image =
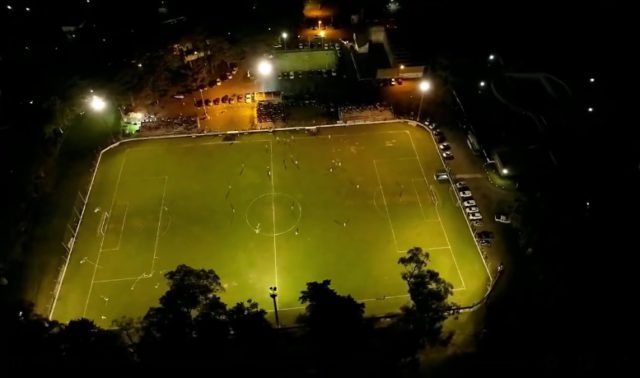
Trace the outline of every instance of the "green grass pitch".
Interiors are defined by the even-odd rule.
[[[316,51],[307,50],[284,52],[277,52],[274,56],[274,66],[277,72],[303,71],[333,69],[337,66],[337,60],[336,51],[332,50],[314,50]]]
[[[384,124],[323,128],[315,136],[302,131],[284,131],[239,135],[235,141],[226,141],[220,136],[172,138],[128,142],[103,153],[74,246],[53,311],[53,318],[64,321],[85,316],[106,327],[119,316],[142,316],[167,289],[163,273],[182,263],[198,268],[213,268],[220,276],[226,289],[221,298],[229,305],[252,298],[267,310],[273,309],[267,288],[276,285],[279,291],[278,302],[283,322],[290,323],[302,309],[297,297],[308,281],[330,279],[335,290],[365,302],[368,314],[382,314],[397,311],[408,299],[397,261],[400,254],[417,245],[431,253],[431,266],[455,286],[454,302],[468,306],[483,296],[490,278],[460,208],[456,206],[449,184],[436,183],[432,174],[443,166],[432,138],[425,129],[397,122]]]

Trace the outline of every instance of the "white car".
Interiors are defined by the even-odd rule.
[[[463,206],[466,207],[471,207],[476,206],[476,201],[474,200],[467,200],[463,202]]]
[[[467,183],[464,181],[460,181],[455,183],[456,188],[460,190],[464,190],[464,189],[468,188]]]
[[[450,151],[446,151],[442,153],[442,157],[446,160],[453,160],[454,158],[454,156],[452,152]]]
[[[431,130],[433,131],[434,130],[437,128],[437,124],[434,122],[429,123],[427,120],[427,127]]]
[[[289,73],[289,79],[294,79],[295,77],[295,75],[293,71],[292,71],[290,72]]]
[[[494,218],[496,222],[507,224],[510,224],[511,222],[511,221],[510,217],[506,214],[502,213],[496,213]]]
[[[298,46],[299,49],[303,49],[304,47],[305,46],[301,43],[299,43]]]
[[[339,43],[336,42],[334,46],[337,51],[338,49],[339,51],[340,47]]]
[[[439,143],[439,147],[441,151],[447,151],[451,149],[451,147],[449,143],[445,142],[440,144]]]
[[[463,190],[465,191],[460,191],[459,194],[461,198],[468,198],[472,197],[472,195],[471,191],[467,190]]]
[[[474,206],[470,207],[465,208],[466,213],[476,213],[480,211],[478,207]]]
[[[331,74],[333,77],[337,76],[337,73],[335,69],[333,69],[331,70]]]
[[[468,214],[469,221],[470,220],[474,221],[478,220],[482,220],[482,215],[480,213],[476,212],[477,213],[472,213]]]
[[[252,95],[250,93],[246,93],[245,96],[245,103],[251,103],[252,101]]]

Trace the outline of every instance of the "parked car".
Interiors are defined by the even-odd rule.
[[[438,135],[434,138],[437,144],[438,143],[442,143],[446,141],[446,139],[444,135]]]
[[[391,78],[390,80],[390,84],[391,86],[395,86],[396,84],[397,83],[395,78]]]
[[[468,213],[476,213],[480,211],[478,207],[476,206],[471,206],[473,207],[469,207],[465,208],[465,212]]]
[[[220,101],[220,98],[217,98],[213,99],[213,105],[219,105]]]
[[[250,93],[246,93],[245,96],[245,103],[251,103],[252,101],[252,94]]]
[[[203,105],[203,101],[201,100],[196,100],[195,102],[195,106],[198,107],[202,107]]]
[[[231,79],[233,78],[233,74],[230,72],[228,72],[224,75],[226,75],[227,79]]]
[[[205,99],[204,103],[205,103],[206,106],[211,106],[212,104],[212,100],[210,99]]]
[[[468,190],[463,190],[465,191],[460,191],[459,194],[461,198],[468,198],[472,197],[472,192]]]
[[[221,99],[221,102],[224,103],[228,103],[229,100],[229,96],[228,95],[224,95]]]
[[[230,104],[234,104],[235,102],[235,95],[233,95],[229,96],[229,98],[228,103]]]
[[[494,233],[490,231],[478,231],[475,233],[475,237],[479,240],[490,240],[494,238]]]
[[[244,101],[244,96],[240,95],[237,95],[236,99],[238,103],[240,103]]]
[[[479,213],[469,213],[468,216],[469,220],[482,220],[482,215]]]
[[[183,95],[174,95],[173,98],[180,99],[184,99],[185,96]]]
[[[475,227],[482,227],[484,223],[483,222],[482,220],[473,220],[472,222],[471,220],[471,225]]]
[[[298,46],[299,49],[303,49],[304,47],[303,43],[299,43]]]
[[[453,160],[454,158],[454,156],[452,152],[450,151],[446,151],[442,153],[442,157],[446,160]]]
[[[398,85],[402,85],[403,81],[402,78],[397,78],[396,81]]]
[[[476,206],[476,201],[474,200],[467,200],[463,202],[463,206],[465,207],[469,207]]]
[[[434,122],[430,122],[428,120],[426,124],[427,126],[430,130],[435,131],[437,128],[437,124]]]
[[[490,247],[492,241],[489,239],[482,239],[477,241],[480,246],[485,246]]]
[[[447,151],[451,149],[451,146],[446,142],[439,144],[439,147],[441,151]]]
[[[340,49],[340,44],[336,42],[334,45],[335,49],[338,50]]]
[[[333,77],[337,76],[337,73],[335,69],[332,69],[331,72],[332,77]]]
[[[511,223],[511,219],[508,214],[502,213],[496,213],[494,218],[496,222],[507,224],[509,224]]]
[[[293,71],[292,71],[290,72],[289,73],[289,79],[294,79],[295,77],[295,75]]]
[[[216,85],[218,86],[222,84],[222,80],[219,78],[217,78],[216,81]]]
[[[459,181],[455,183],[455,187],[459,190],[464,190],[468,188],[468,186],[466,182],[464,181]]]

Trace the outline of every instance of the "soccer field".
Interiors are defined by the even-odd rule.
[[[295,50],[288,52],[277,52],[274,57],[274,66],[277,72],[282,72],[299,71],[322,70],[332,69],[336,68],[337,62],[336,52],[332,49],[328,50]]]
[[[434,182],[433,173],[443,165],[431,136],[425,129],[400,122],[382,124],[321,128],[316,136],[302,131],[283,131],[240,135],[233,141],[225,141],[221,135],[133,141],[116,146],[102,155],[70,258],[52,312],[53,318],[65,321],[84,316],[107,328],[119,316],[141,317],[167,289],[163,274],[184,263],[195,268],[212,268],[218,273],[226,289],[221,298],[229,305],[252,298],[269,311],[273,310],[268,287],[278,286],[278,304],[283,322],[289,324],[302,309],[297,297],[308,281],[331,279],[333,288],[366,303],[367,314],[395,313],[409,298],[396,261],[409,247],[420,246],[431,254],[431,267],[454,285],[454,302],[466,306],[482,298],[491,279],[450,185]]]

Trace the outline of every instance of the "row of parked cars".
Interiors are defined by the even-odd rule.
[[[243,95],[239,94],[224,95],[220,98],[208,99],[203,99],[195,100],[194,105],[197,107],[209,106],[223,104],[246,103],[250,103],[254,102],[255,98],[253,93],[247,93]]]
[[[300,79],[306,77],[319,77],[328,78],[329,76],[333,77],[337,77],[337,72],[335,69],[327,70],[298,71],[282,72],[278,73],[278,79]]]

